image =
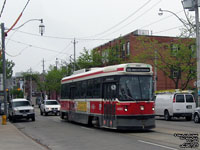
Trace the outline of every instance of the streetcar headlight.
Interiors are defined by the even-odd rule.
[[[155,109],[153,106],[152,108],[153,112]]]
[[[125,106],[124,111],[127,112],[128,110],[128,106]]]
[[[140,110],[144,111],[142,110],[144,110],[144,106],[140,106]]]

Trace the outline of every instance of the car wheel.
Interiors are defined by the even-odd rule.
[[[171,119],[171,118],[168,111],[166,110],[165,109],[164,116],[165,120],[168,121]]]
[[[33,122],[34,121],[35,121],[35,116],[31,118]]]
[[[16,120],[12,115],[12,122],[15,123],[16,121]]]
[[[199,123],[200,122],[200,118],[198,114],[196,113],[194,116],[194,121],[195,123]]]
[[[40,111],[40,115],[43,115],[43,113],[41,109]]]
[[[43,112],[45,113],[45,117],[46,116],[49,114],[47,112]]]
[[[8,118],[11,122],[12,120],[12,118],[9,114]]]

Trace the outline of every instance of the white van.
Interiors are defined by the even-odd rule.
[[[163,94],[158,94],[156,95],[155,104],[155,115],[158,116],[164,116],[165,120],[170,120],[172,116],[173,117],[185,117],[189,122],[192,118],[192,115],[196,107],[195,101],[193,95],[189,93],[161,93]]]

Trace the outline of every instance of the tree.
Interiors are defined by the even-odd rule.
[[[80,69],[85,68],[89,68],[93,67],[93,62],[92,64],[93,59],[92,61],[92,56],[89,51],[89,49],[88,51],[85,47],[82,53],[80,53],[80,55],[77,60],[77,63],[80,68]]]
[[[57,68],[53,66],[50,66],[48,73],[45,76],[45,84],[46,90],[50,92],[50,93],[55,91],[56,93],[56,97],[57,95],[60,91],[61,87],[61,80],[65,75],[66,77],[67,71],[67,70],[63,68]]]
[[[10,93],[13,97],[14,98],[23,98],[24,96],[24,94],[22,90],[16,87],[12,88],[14,89],[11,89]]]
[[[155,66],[174,82],[174,88],[179,88],[180,80],[181,82],[181,89],[184,89],[188,87],[188,83],[192,80],[196,78],[196,65],[195,50],[194,39],[185,38],[180,38],[178,41],[169,43],[162,43],[152,38],[139,37],[135,45],[136,52],[136,56],[133,57],[133,61],[136,62],[140,62],[153,64]]]
[[[14,65],[15,65],[13,61],[6,60],[6,75],[7,79],[11,78],[13,73],[13,69]],[[0,73],[3,73],[3,61],[1,56],[0,59]]]

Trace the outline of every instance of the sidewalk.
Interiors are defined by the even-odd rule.
[[[47,149],[34,141],[28,137],[26,136],[17,129],[13,124],[8,121],[6,125],[2,125],[2,116],[0,116],[0,150],[47,150]]]

